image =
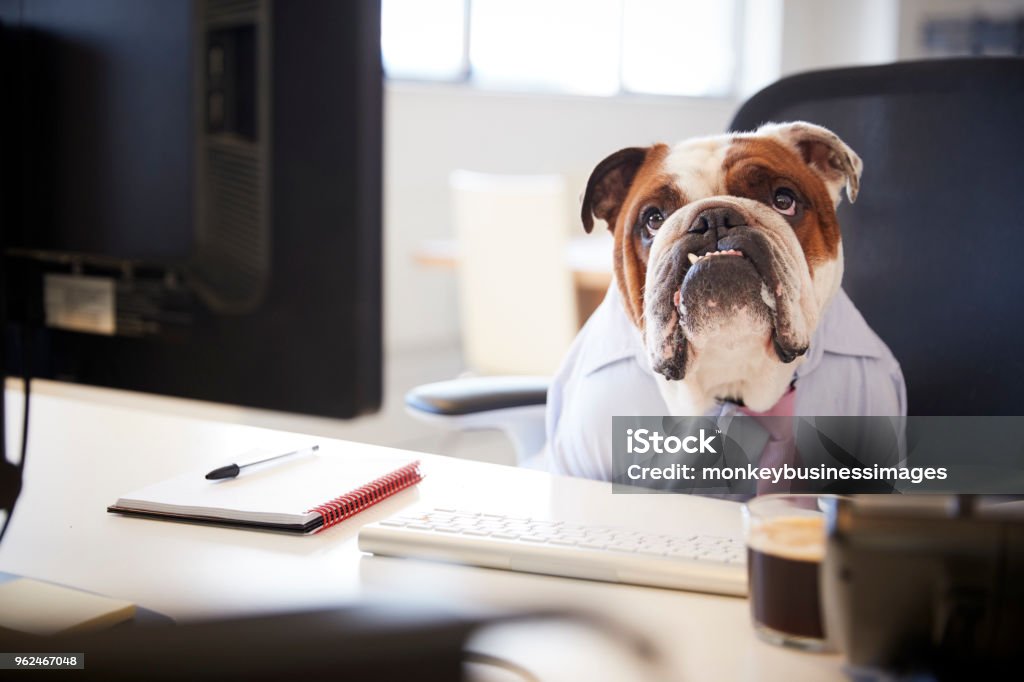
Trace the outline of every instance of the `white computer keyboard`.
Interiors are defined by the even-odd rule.
[[[585,525],[441,508],[404,514],[362,527],[358,539],[359,549],[374,554],[432,560],[536,573],[743,596],[748,592],[744,545],[738,539],[705,535],[664,535],[608,526]]]

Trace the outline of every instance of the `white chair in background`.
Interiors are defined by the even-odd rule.
[[[469,369],[480,374],[553,375],[578,330],[576,293],[567,260],[568,237],[566,183],[560,175],[499,175],[457,170],[450,177],[458,250],[458,285],[464,359]]]

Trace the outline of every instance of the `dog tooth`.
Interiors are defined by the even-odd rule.
[[[691,265],[696,263],[699,259],[700,258],[693,253],[688,253],[688,258]]]

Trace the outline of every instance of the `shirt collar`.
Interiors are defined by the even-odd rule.
[[[623,306],[617,284],[613,281],[608,290],[604,300],[595,312],[587,325],[589,334],[598,338],[588,339],[588,352],[582,367],[584,374],[590,374],[607,365],[624,359],[636,357],[642,369],[647,373],[654,376],[647,361],[640,331],[630,320]]]
[[[868,325],[859,311],[844,290],[840,288],[826,309],[811,342],[806,361],[797,368],[796,373],[797,378],[808,375],[820,364],[825,353],[848,356],[882,358],[887,354],[887,347]]]
[[[811,342],[806,359],[796,370],[797,379],[807,375],[819,366],[825,353],[853,356],[881,358],[886,355],[886,347],[871,329],[844,290],[840,288],[826,309]],[[603,302],[588,325],[590,334],[597,337],[592,339],[581,369],[586,375],[612,363],[634,357],[645,373],[653,377],[639,331],[626,315],[617,286],[613,281]]]

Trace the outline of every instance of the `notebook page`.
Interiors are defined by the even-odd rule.
[[[318,514],[309,510],[355,489],[412,462],[409,458],[369,458],[320,453],[277,462],[271,462],[244,470],[237,478],[217,481],[205,480],[205,474],[217,464],[150,485],[121,497],[115,506],[140,511],[207,516],[217,518],[275,524],[302,524],[317,518]],[[274,454],[253,451],[237,457],[236,462],[253,460]]]

